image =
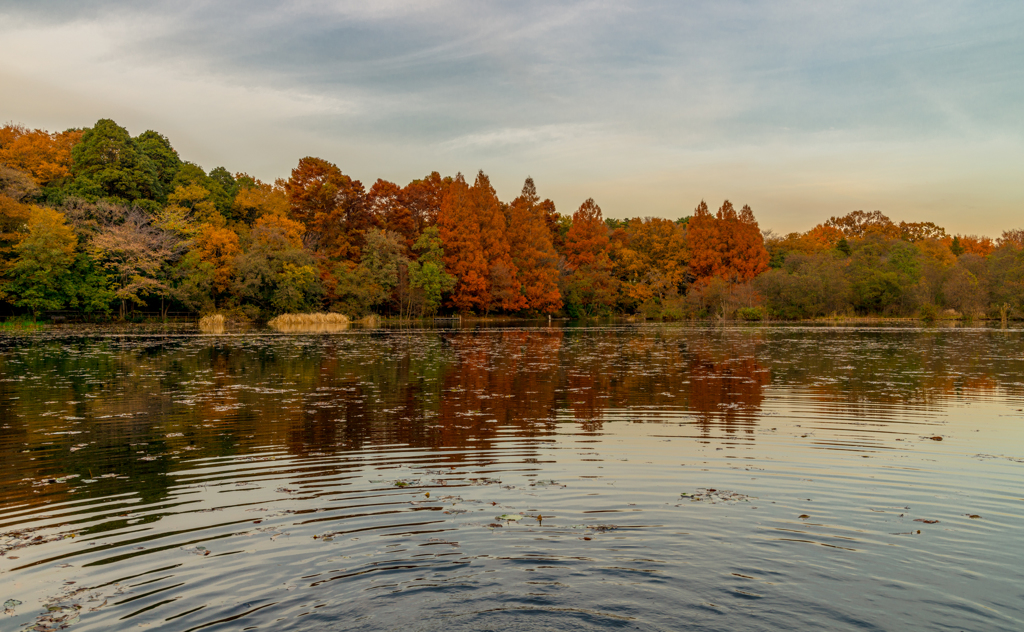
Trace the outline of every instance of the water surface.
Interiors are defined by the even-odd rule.
[[[1020,330],[964,329],[650,326],[382,331],[297,336],[258,332],[209,336],[185,330],[58,330],[0,338],[0,599],[8,600],[0,629],[323,630],[524,630],[528,629],[751,630],[1024,630],[1024,337]]]

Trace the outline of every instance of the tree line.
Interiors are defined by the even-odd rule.
[[[241,319],[262,320],[279,313],[330,310],[356,317],[372,313],[408,318],[444,313],[587,317],[625,313],[668,319],[703,318],[796,319],[838,314],[939,317],[1003,317],[1024,312],[1024,230],[1006,230],[998,239],[950,234],[932,222],[896,223],[882,213],[858,211],[823,222],[806,232],[781,235],[761,230],[751,208],[724,201],[715,212],[702,200],[690,215],[674,220],[652,217],[607,220],[593,198],[585,201],[571,215],[558,213],[552,200],[541,199],[530,177],[517,198],[503,203],[482,170],[471,179],[432,172],[403,186],[379,179],[368,188],[325,159],[303,157],[287,178],[270,183],[220,167],[208,171],[181,158],[166,137],[152,130],[134,137],[112,120],[102,119],[92,127],[55,133],[9,124],[0,129],[0,297],[9,315],[72,311],[95,318],[131,319],[137,312],[225,313]]]

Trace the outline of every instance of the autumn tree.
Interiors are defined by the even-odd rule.
[[[0,134],[0,164],[22,171],[30,175],[38,185],[43,186],[63,179],[71,175],[72,155],[72,147],[81,140],[83,133],[79,130],[70,130],[59,133],[50,133],[43,130],[29,130],[21,126],[7,125]]]
[[[686,229],[681,225],[668,219],[656,218],[636,219],[630,221],[625,230],[627,237],[622,248],[617,251],[616,269],[624,292],[631,303],[639,304],[654,298],[661,300],[677,294],[684,284],[687,272]]]
[[[763,236],[752,210],[749,205],[744,205],[735,220],[728,220],[725,233],[731,237],[727,242],[731,259],[731,266],[735,273],[736,282],[747,282],[768,269],[768,256],[764,244]],[[722,206],[728,205],[728,201]]]
[[[415,227],[416,233],[420,234],[427,228],[436,224],[447,189],[454,180],[450,177],[443,178],[436,171],[421,179],[414,180],[405,186],[401,192],[401,204],[410,211]]]
[[[1000,237],[997,241],[997,247],[1005,247],[1012,248],[1019,251],[1024,249],[1024,229],[1013,229],[1003,231]]]
[[[700,203],[688,225],[688,243],[690,251],[690,270],[698,280],[719,276],[730,283],[745,283],[768,269],[769,258],[760,229],[750,207],[746,206],[738,213],[727,199],[715,216],[711,215],[705,201]]]
[[[809,254],[815,252],[835,248],[845,236],[840,230],[832,226],[828,226],[819,224],[806,233],[802,235],[800,240],[802,245],[805,244],[803,251]]]
[[[688,226],[688,237],[690,252],[690,259],[689,264],[693,275],[697,278],[708,278],[721,274],[725,267],[724,257],[720,244],[722,240],[719,234],[720,226],[715,216],[711,214],[706,203],[703,199],[695,209]]]
[[[858,210],[841,217],[832,217],[823,225],[839,229],[846,238],[862,238],[869,234],[878,234],[890,238],[899,237],[900,229],[885,215],[877,210],[869,213],[862,210]]]
[[[512,202],[509,210],[508,241],[513,263],[516,268],[526,309],[544,313],[551,313],[561,308],[562,301],[557,282],[559,274],[557,267],[558,257],[552,244],[546,209],[541,204],[532,178],[526,178],[521,195]]]
[[[572,222],[572,216],[564,216],[559,214],[556,209],[554,202],[547,198],[538,204],[545,219],[549,232],[552,245],[556,253],[560,257],[565,257],[565,239]]]
[[[212,224],[204,224],[196,238],[194,250],[203,261],[210,263],[213,267],[214,274],[212,283],[214,291],[221,293],[226,292],[232,283],[234,275],[234,260],[241,252],[238,234],[228,228],[216,226]]]
[[[6,260],[14,257],[14,247],[23,237],[22,231],[30,216],[30,207],[0,193],[0,273]]]
[[[40,191],[39,187],[30,175],[23,171],[0,164],[0,194],[13,200],[20,202],[26,202],[36,197]]]
[[[917,222],[909,223],[901,221],[897,227],[899,238],[912,243],[930,239],[937,240],[941,240],[947,237],[945,229],[932,222]]]
[[[439,235],[443,244],[445,267],[458,279],[450,298],[451,305],[461,312],[485,308],[489,303],[489,269],[480,232],[480,227],[471,195],[470,188],[462,175],[458,174],[447,189],[437,220]]]
[[[168,205],[156,213],[156,225],[165,230],[170,231],[185,239],[190,239],[199,233],[204,224],[211,224],[217,227],[224,227],[225,219],[217,210],[210,198],[210,192],[203,187],[195,184],[184,186],[178,186],[168,197]]]
[[[995,249],[996,245],[991,238],[982,236],[972,235],[956,235],[964,252],[963,254],[970,254],[985,257],[992,253]]]
[[[509,242],[507,221],[504,208],[490,182],[489,177],[480,170],[469,193],[473,214],[477,220],[484,256],[487,262],[488,278],[487,290],[481,298],[482,302],[481,306],[487,312],[496,309],[508,312],[514,312],[524,309],[528,303],[523,295],[517,267],[513,261]]]
[[[405,204],[402,189],[395,184],[378,178],[367,195],[367,201],[375,224],[379,226],[384,230],[399,234],[402,238],[407,253],[411,253],[411,248],[417,237],[417,223],[411,211]]]
[[[272,184],[265,183],[240,173],[239,180],[251,181],[251,186],[241,186],[232,203],[231,215],[236,221],[251,225],[260,217],[266,214],[272,214],[286,216],[290,210],[288,198],[285,192],[283,181]]]
[[[584,202],[572,217],[572,223],[565,237],[566,261],[571,270],[587,266],[595,266],[609,268],[608,253],[609,244],[608,229],[602,217],[602,212],[599,206],[590,198]]]
[[[225,296],[232,287],[236,271],[236,259],[241,253],[239,234],[229,228],[206,223],[199,227],[191,242],[191,247],[176,266],[174,297],[195,311],[203,312],[216,308],[219,299]]]
[[[343,174],[337,166],[320,158],[307,157],[301,159],[284,186],[291,205],[292,218],[303,224],[306,230],[303,240],[305,246],[329,259],[358,262],[365,233],[373,225],[362,183]]]
[[[608,228],[603,219],[601,209],[593,199],[587,199],[572,216],[572,223],[565,237],[565,271],[560,280],[563,299],[568,310],[575,315],[593,315],[610,309],[615,304],[616,284],[611,274],[612,264],[609,254],[610,248]]]
[[[111,275],[114,282],[115,297],[120,301],[120,318],[125,318],[129,304],[144,305],[147,295],[167,296],[171,289],[161,277],[162,268],[171,258],[174,240],[169,233],[153,225],[152,220],[139,210],[132,210],[123,222],[106,226],[94,236],[89,246],[93,258]]]

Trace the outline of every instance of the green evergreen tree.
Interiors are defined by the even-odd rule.
[[[119,202],[154,201],[159,199],[162,191],[155,165],[127,131],[109,119],[101,119],[91,128],[85,131],[80,142],[72,148],[72,169],[73,179],[68,188],[68,193],[93,201],[104,198]]]
[[[959,236],[955,236],[952,241],[950,245],[950,250],[953,255],[958,257],[963,254],[966,250],[962,245]]]
[[[151,162],[156,174],[157,190],[155,199],[162,204],[166,202],[166,196],[173,190],[172,183],[183,162],[166,137],[154,131],[150,130],[138,136],[135,140],[140,150]]]

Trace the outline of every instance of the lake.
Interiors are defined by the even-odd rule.
[[[244,630],[1022,630],[1024,617],[1024,331],[1018,329],[885,327],[625,325],[619,326],[346,331],[338,334],[286,335],[260,330],[204,336],[186,328],[91,329],[69,327],[0,337],[0,599],[6,601],[1,630]]]

